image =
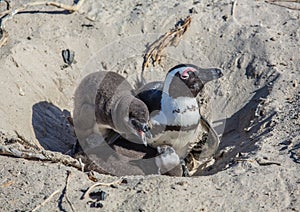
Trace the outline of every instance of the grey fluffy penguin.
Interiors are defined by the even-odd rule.
[[[125,78],[114,72],[108,72],[100,71],[88,75],[82,80],[75,93],[75,97],[74,112],[73,112],[75,128],[77,135],[81,137],[86,135],[90,135],[91,131],[99,133],[106,139],[109,137],[111,129],[112,130],[125,137],[130,133],[136,136],[141,142],[146,143],[146,136],[151,137],[148,124],[149,118],[149,113],[147,107],[143,102],[132,95],[132,88]]]

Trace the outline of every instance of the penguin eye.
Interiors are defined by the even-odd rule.
[[[189,78],[189,74],[186,72],[184,72],[184,73],[180,75],[180,78],[186,80],[184,79],[188,79]]]
[[[131,123],[134,127],[138,128],[138,123],[135,119],[131,119]]]
[[[184,70],[180,75],[180,78],[185,80],[189,78],[191,73],[194,73],[196,70],[190,67],[189,67],[185,69]]]

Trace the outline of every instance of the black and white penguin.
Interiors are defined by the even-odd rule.
[[[212,80],[217,79],[223,76],[221,69],[213,68],[203,69],[191,64],[180,64],[169,70],[163,82],[152,82],[147,84],[137,91],[137,97],[143,101],[148,107],[150,115],[150,122],[152,126],[151,131],[153,138],[146,141],[151,147],[157,147],[161,145],[168,145],[172,146],[181,160],[185,158],[198,141],[199,127],[201,122],[205,121],[207,126],[207,121],[201,117],[198,103],[196,97],[203,88],[206,83]],[[219,144],[219,139],[216,139],[215,143],[211,145],[215,152]]]

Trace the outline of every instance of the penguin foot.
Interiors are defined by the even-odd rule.
[[[182,174],[183,177],[189,177],[190,176],[189,171],[186,165],[185,160],[181,159],[180,162],[180,163],[182,170],[183,173]]]
[[[168,172],[173,169],[180,164],[180,159],[179,157],[173,148],[173,147],[166,145],[162,146],[157,147],[157,151],[159,155],[155,158],[155,162],[158,168],[158,174],[164,174]]]

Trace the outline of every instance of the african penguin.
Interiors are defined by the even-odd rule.
[[[108,72],[100,71],[88,75],[82,80],[75,93],[74,110],[73,114],[74,118],[74,123],[76,135],[80,137],[85,137],[93,132],[96,132],[102,135],[104,139],[111,139],[113,138],[108,138],[112,131],[116,132],[122,136],[126,137],[127,134],[133,134],[138,138],[140,142],[146,144],[146,137],[151,137],[148,124],[149,118],[149,114],[147,106],[140,100],[133,96],[131,86],[124,77],[114,72]]]
[[[137,91],[137,97],[143,101],[148,107],[150,115],[150,122],[152,126],[151,131],[153,138],[146,141],[150,146],[155,147],[162,145],[169,145],[173,147],[181,160],[185,158],[193,147],[197,144],[197,138],[199,133],[199,128],[202,118],[200,114],[199,107],[196,97],[203,88],[206,83],[212,80],[217,79],[223,76],[221,69],[213,68],[203,69],[191,64],[180,64],[169,70],[163,82],[152,82],[145,85]],[[217,146],[219,144],[213,144]]]

